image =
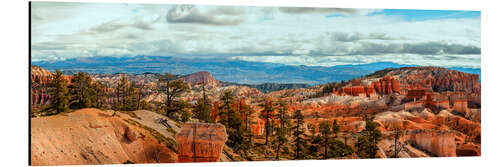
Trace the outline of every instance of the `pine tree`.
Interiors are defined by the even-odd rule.
[[[90,75],[87,73],[81,72],[77,72],[79,73],[75,74],[72,80],[72,84],[70,86],[71,93],[73,94],[72,101],[71,99],[71,104],[72,108],[84,108],[93,107],[97,106],[97,93],[92,85],[92,81]]]
[[[229,128],[231,127],[230,124],[231,114],[234,113],[234,109],[230,105],[234,103],[234,98],[232,94],[232,91],[228,90],[230,91],[225,91],[221,97],[220,98],[221,102],[222,100],[222,104],[219,108],[219,115],[220,119],[219,121],[227,127],[225,128]]]
[[[106,104],[107,104],[108,95],[106,91],[106,88],[102,82],[98,81],[97,81],[93,84],[94,89],[96,92],[96,107],[102,109],[104,109]]]
[[[54,98],[54,100],[50,108],[54,110],[58,113],[69,111],[69,102],[70,98],[68,92],[67,84],[66,80],[62,74],[62,72],[58,70],[56,70],[56,72],[53,76],[53,82],[54,88],[52,94]]]
[[[195,105],[194,111],[196,114],[198,119],[203,122],[212,122],[211,116],[211,112],[210,110],[211,106],[208,104],[210,103],[207,97],[206,92],[206,88],[205,90],[206,85],[205,81],[205,77],[203,75],[202,83],[201,88],[202,86],[202,97],[199,99],[197,101]]]
[[[322,144],[324,147],[324,155],[323,153],[324,159],[326,159],[328,158],[328,148],[329,140],[331,133],[332,133],[330,124],[326,121],[324,121],[320,123],[319,127],[321,135],[322,140]]]
[[[245,117],[244,120],[244,127],[246,132],[248,136],[248,140],[247,140],[250,145],[253,145],[252,139],[253,137],[254,136],[251,128],[255,123],[256,122],[252,121],[254,117],[254,115],[253,117],[254,111],[250,106],[246,105],[244,106],[243,107],[243,113]]]
[[[164,106],[165,104],[166,110],[166,115],[170,117],[176,112],[179,111],[179,108],[175,107],[174,104],[176,101],[177,103],[176,98],[180,97],[181,94],[189,91],[189,87],[186,82],[185,82],[181,79],[175,79],[175,76],[167,72],[165,75],[160,75],[157,85],[160,92],[165,93]]]
[[[390,156],[393,158],[399,158],[399,153],[403,151],[408,151],[407,146],[406,148],[406,143],[403,143],[399,142],[399,138],[400,138],[403,132],[399,129],[397,129],[393,131],[394,137],[394,143],[388,148],[392,148],[391,149],[388,153],[393,155]]]
[[[288,135],[289,121],[287,113],[288,109],[286,104],[284,102],[280,101],[279,103],[278,101],[279,106],[278,113],[278,117],[279,125],[276,132],[276,137],[275,141],[276,147],[276,160],[279,160],[280,157],[279,154],[281,151],[281,146],[288,142]]]
[[[377,129],[379,125],[379,124],[373,121],[374,117],[372,116],[365,116],[365,121],[366,123],[365,128],[361,133],[361,134],[358,138],[356,143],[357,147],[357,154],[362,158],[375,158],[378,149],[377,144],[381,137],[381,133],[379,129]]]
[[[124,108],[125,110],[130,111],[135,110],[138,108],[139,100],[141,99],[138,99],[137,92],[138,92],[136,86],[137,88],[136,82],[131,82],[126,86],[125,90],[126,90],[124,101],[125,99]]]
[[[235,99],[234,99],[232,91],[225,91],[220,98],[222,104],[219,108],[219,113],[220,119],[219,121],[226,126],[226,129],[229,135],[228,140],[229,138],[228,145],[230,146],[237,152],[241,152],[242,149],[244,153],[249,149],[248,144],[246,138],[247,135],[243,125],[242,120],[240,115],[231,105],[235,103]]]
[[[304,117],[301,112],[301,110],[296,110],[294,113],[293,118],[295,121],[295,125],[292,127],[294,131],[293,130],[295,150],[295,155],[294,159],[303,159],[304,157],[303,152],[304,154],[305,144],[304,137],[305,133],[302,127],[304,123]]]
[[[116,100],[114,104],[114,109],[117,110],[124,110],[126,101],[125,103],[127,88],[129,85],[129,83],[127,77],[123,75],[120,79],[115,89],[116,93]]]
[[[196,113],[196,117],[201,121],[203,122],[207,122],[207,123],[212,121],[211,118],[211,114],[210,107],[204,100],[204,98],[199,98],[195,104],[193,112]]]
[[[332,131],[335,136],[336,137],[337,137],[339,132],[340,132],[340,126],[337,122],[337,120],[334,120],[332,127]]]
[[[265,108],[261,111],[260,118],[264,118],[265,120],[265,145],[268,145],[269,137],[270,133],[271,135],[271,130],[272,118],[274,113],[274,109],[273,104],[271,100],[269,100],[260,106]]]

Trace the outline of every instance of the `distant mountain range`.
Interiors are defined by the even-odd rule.
[[[264,84],[262,83],[297,84],[295,85],[286,85],[293,87],[304,87],[304,84],[313,85],[322,84],[337,81],[348,80],[364,76],[373,72],[387,68],[396,68],[412,66],[415,65],[405,65],[388,62],[380,62],[367,64],[353,65],[341,65],[328,67],[318,66],[297,66],[274,63],[251,62],[239,60],[213,59],[192,59],[172,57],[152,56],[137,56],[133,57],[97,57],[75,58],[60,61],[51,62],[47,61],[32,62],[32,65],[36,65],[51,71],[58,69],[67,74],[71,74],[82,71],[94,74],[131,73],[137,74],[146,73],[162,73],[166,72],[185,75],[201,71],[208,71],[219,81],[242,84],[262,84],[267,87],[279,87],[280,85]],[[451,69],[480,75],[480,69],[465,68],[457,67]]]

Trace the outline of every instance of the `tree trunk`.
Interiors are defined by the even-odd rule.
[[[324,159],[327,159],[327,147],[328,143],[327,145],[328,141],[327,139],[324,145],[324,150],[325,148],[324,153]]]
[[[278,147],[276,153],[276,160],[280,161],[279,160],[279,155],[281,143],[278,143]]]

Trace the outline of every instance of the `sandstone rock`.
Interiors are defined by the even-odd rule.
[[[440,67],[405,67],[388,71],[385,75],[390,76],[399,76],[400,85],[407,88],[412,87],[416,87],[425,88],[438,92],[452,91],[459,92],[476,93],[480,93],[480,89],[479,76],[475,74],[470,74],[454,70],[450,70]]]
[[[422,130],[415,130],[410,132],[408,141],[409,140],[420,148],[425,150],[437,156],[442,157],[453,157],[457,156],[456,151],[455,136],[453,132],[449,131],[444,131]]]
[[[204,83],[207,85],[217,85],[218,83],[218,81],[207,71],[200,71],[202,72],[198,72],[191,74],[190,74],[184,77],[183,78],[184,81],[189,83],[192,84],[200,84]]]
[[[364,97],[373,97],[377,95],[377,94],[384,95],[392,94],[394,92],[400,93],[399,81],[396,79],[389,76],[387,76],[383,78],[376,81],[371,82],[371,84],[367,85],[360,85],[360,81],[358,80],[353,80],[350,82],[351,86],[349,86],[343,87],[338,90],[333,92],[334,94],[339,95],[361,96]]]
[[[130,128],[127,126],[125,129],[125,136],[128,140],[132,142],[136,140],[137,140],[137,136],[136,132],[135,132]]]
[[[468,111],[467,102],[466,100],[455,100],[453,103],[453,110],[463,114],[465,115]]]
[[[468,144],[459,145],[456,150],[457,156],[480,156],[481,154],[481,150],[480,146],[472,143],[466,143]]]
[[[102,111],[97,109],[82,109],[63,115],[59,115],[31,118],[31,161],[33,166],[66,165],[114,164],[121,164],[128,160],[138,163],[162,163],[175,162],[177,157],[175,153],[167,147],[164,143],[160,143],[149,131],[130,124],[121,117],[111,117],[111,112]],[[132,132],[143,134],[140,138],[137,136],[133,143],[123,139],[127,137],[127,127]],[[88,124],[100,124],[92,129]]]
[[[226,132],[225,127],[221,124],[197,123],[186,123],[181,126],[181,131],[176,135],[176,139],[178,144],[179,151],[178,156],[178,162],[214,162],[218,161],[221,155],[226,139]]]

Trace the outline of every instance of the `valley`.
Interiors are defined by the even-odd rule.
[[[79,107],[75,104],[68,104],[71,109],[65,112],[55,112],[50,109],[56,98],[53,94],[55,73],[33,65],[31,74],[32,86],[31,93],[32,119],[32,161],[34,165],[67,164],[86,164],[123,163],[128,160],[135,163],[153,163],[221,161],[260,161],[264,160],[390,158],[481,156],[481,88],[478,75],[466,73],[439,67],[408,67],[383,69],[367,75],[344,81],[304,86],[290,84],[274,85],[267,89],[245,84],[232,84],[215,79],[210,72],[202,71],[184,75],[149,73],[89,74],[61,75],[62,81],[67,83],[70,93],[81,80],[82,76],[89,75],[88,80],[97,97],[89,107]],[[200,133],[198,145],[189,138],[183,138],[182,135],[195,136]],[[206,134],[222,136],[222,138],[205,138]],[[215,125],[223,127],[223,131],[214,132]],[[201,132],[192,131],[194,126],[201,126]],[[166,124],[157,120],[165,120]],[[175,92],[178,88],[183,90]]]

